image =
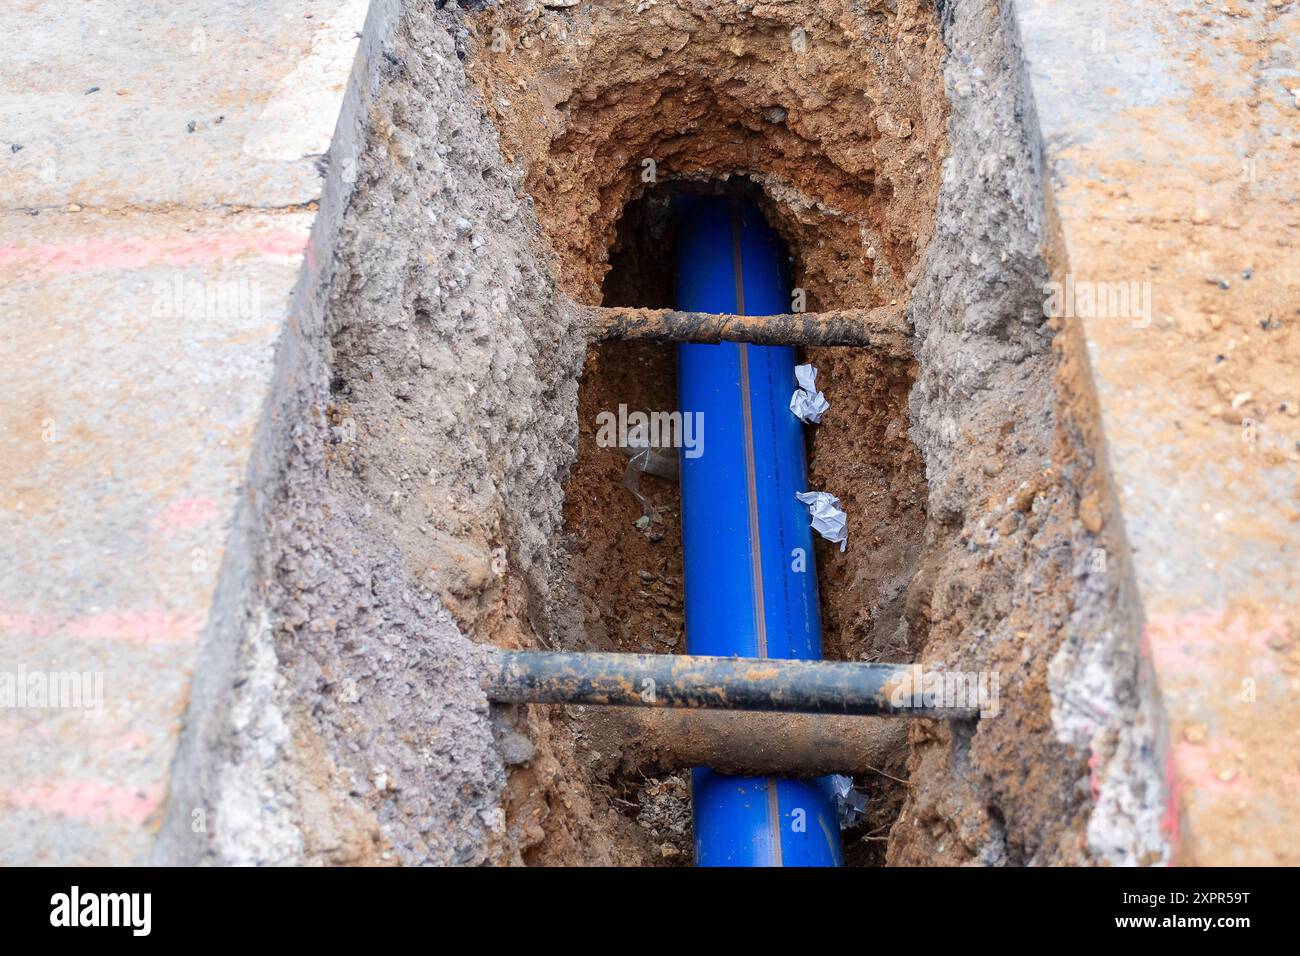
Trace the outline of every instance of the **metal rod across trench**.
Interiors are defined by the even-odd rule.
[[[496,651],[483,682],[488,699],[501,703],[556,703],[663,708],[686,708],[854,716],[919,717],[962,720],[979,716],[972,708],[937,706],[923,693],[913,665],[903,665],[664,654],[576,653],[552,651]]]
[[[878,354],[897,359],[909,360],[912,354],[904,333],[905,315],[902,309],[889,307],[775,315],[736,315],[700,312],[603,307],[592,310],[590,321],[596,338],[609,339],[713,344],[729,341],[760,345],[811,346],[851,346],[871,349]]]

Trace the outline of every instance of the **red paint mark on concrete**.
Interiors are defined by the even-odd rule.
[[[76,242],[0,246],[0,268],[17,267],[53,272],[136,268],[158,265],[175,265],[235,258],[242,256],[290,256],[303,254],[308,249],[308,236],[297,231],[277,231],[266,233],[207,232],[157,239],[136,238],[100,239]]]
[[[116,641],[146,645],[191,643],[197,640],[202,627],[202,620],[194,616],[177,615],[159,611],[112,611],[68,619],[45,615],[0,612],[0,632],[35,637],[67,635],[78,639]]]
[[[159,533],[169,536],[199,527],[211,521],[217,513],[216,501],[206,498],[188,498],[174,501],[164,507],[155,520],[155,524]]]
[[[0,610],[0,633],[11,633],[24,635],[43,636],[52,630],[40,616]]]
[[[1286,630],[1284,620],[1278,617],[1262,626],[1252,626],[1248,615],[1231,613],[1219,610],[1151,615],[1144,630],[1144,645],[1149,648],[1159,678],[1188,675],[1204,679],[1213,677],[1217,669],[1211,663],[1215,657],[1234,656],[1244,664],[1248,661],[1255,672],[1276,670],[1268,650],[1268,641]]]
[[[1175,864],[1178,860],[1181,841],[1181,811],[1182,785],[1178,775],[1173,746],[1169,747],[1166,752],[1164,771],[1165,780],[1166,802],[1165,812],[1162,818],[1161,827],[1167,837],[1171,851],[1170,858]]]
[[[1192,787],[1196,794],[1216,794],[1239,793],[1250,786],[1238,769],[1234,755],[1242,749],[1240,742],[1230,739],[1208,741],[1196,744],[1181,740],[1170,747],[1181,785]]]
[[[0,789],[0,805],[20,809],[30,809],[53,815],[62,816],[89,822],[125,822],[138,825],[143,824],[158,807],[159,799],[156,794],[118,787],[100,780],[58,780]]]
[[[67,629],[73,636],[85,638],[97,638],[141,644],[163,644],[192,642],[197,639],[202,624],[196,617],[174,615],[156,611],[138,612],[111,612],[87,616],[72,622]]]

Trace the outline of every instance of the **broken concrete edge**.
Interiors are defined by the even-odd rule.
[[[324,162],[325,178],[302,269],[275,351],[274,369],[255,436],[208,620],[203,629],[182,730],[170,774],[161,824],[148,861],[160,865],[191,865],[202,861],[209,847],[205,821],[217,783],[210,759],[227,738],[230,698],[239,647],[250,630],[266,630],[271,626],[258,598],[258,565],[264,557],[269,508],[282,484],[290,433],[303,415],[324,412],[303,407],[298,379],[308,356],[322,351],[327,303],[334,270],[337,239],[354,188],[356,165],[368,130],[368,113],[380,82],[380,68],[399,21],[401,0],[371,0],[355,59],[340,98],[338,119]]]
[[[1128,625],[1116,644],[1137,649],[1136,718],[1117,741],[1091,738],[1092,812],[1088,836],[1096,840],[1142,781],[1161,792],[1160,830],[1170,862],[1185,864],[1295,863],[1296,788],[1283,741],[1300,720],[1276,656],[1292,644],[1296,630],[1294,552],[1300,537],[1285,505],[1286,476],[1241,453],[1241,438],[1223,426],[1201,433],[1168,427],[1175,418],[1196,418],[1200,399],[1187,372],[1198,357],[1190,348],[1204,305],[1192,291],[1204,282],[1173,255],[1199,249],[1202,261],[1229,262],[1238,240],[1205,224],[1233,213],[1251,230],[1243,261],[1289,224],[1269,212],[1269,194],[1285,196],[1295,162],[1273,164],[1268,180],[1240,180],[1238,163],[1271,161],[1287,124],[1249,51],[1276,48],[1287,32],[1282,10],[1210,11],[1190,3],[1142,3],[1122,9],[1101,0],[1064,4],[1043,0],[1015,0],[1006,7],[1023,56],[1026,99],[1036,114],[1026,127],[1037,140],[1052,228],[1048,257],[1053,281],[1150,279],[1160,310],[1137,321],[1073,318],[1065,328],[1096,414],[1083,416],[1100,456],[1093,523],[1105,523],[1098,540],[1120,574]],[[1062,706],[1057,729],[1082,742],[1101,727],[1084,708]],[[1279,302],[1295,299],[1294,274],[1276,270],[1249,283],[1257,293],[1272,282]],[[1141,358],[1153,349],[1175,353],[1167,374],[1143,378]],[[1248,298],[1221,305],[1244,331],[1255,325]],[[1216,125],[1248,100],[1259,121]],[[1187,130],[1195,115],[1207,123],[1200,137]],[[1167,426],[1159,442],[1152,433],[1153,419]],[[1148,273],[1147,261],[1165,266]]]
[[[1057,381],[1066,418],[1059,426],[1074,433],[1078,445],[1097,453],[1082,490],[1100,500],[1101,513],[1114,518],[1099,528],[1085,527],[1111,561],[1110,572],[1118,577],[1111,626],[1102,630],[1103,648],[1092,647],[1077,655],[1063,642],[1050,666],[1053,728],[1060,740],[1087,753],[1091,808],[1086,829],[1089,851],[1098,862],[1109,864],[1164,864],[1172,861],[1166,815],[1156,819],[1154,809],[1169,802],[1167,792],[1154,800],[1151,790],[1162,787],[1167,727],[1148,660],[1138,653],[1144,622],[1134,568],[1100,424],[1100,403],[1088,361],[1083,323],[1068,317],[1057,330],[1057,347],[1061,371]],[[1023,127],[1041,185],[1045,228],[1041,249],[1050,281],[1063,281],[1070,268],[1067,237],[1058,210],[1054,180],[1059,140],[1048,135],[1040,107],[1042,78],[1025,47],[1025,1],[1011,0],[999,8],[1009,47],[1020,60]],[[1067,699],[1070,686],[1084,687],[1100,710],[1094,712]],[[1088,608],[1077,608],[1069,624],[1087,629]],[[1115,725],[1125,717],[1110,709],[1120,702],[1127,705],[1129,724]]]

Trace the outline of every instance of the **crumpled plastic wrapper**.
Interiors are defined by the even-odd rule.
[[[867,795],[854,787],[851,777],[841,775],[833,775],[832,780],[840,830],[847,829],[865,817],[865,813],[868,803]]]
[[[826,492],[795,493],[798,500],[808,505],[813,529],[828,541],[839,543],[841,552],[845,552],[847,545],[847,515],[840,507],[840,499]]]
[[[646,473],[671,481],[678,481],[679,461],[677,449],[667,449],[651,447],[645,438],[637,434],[628,435],[627,444],[621,446],[624,454],[628,459],[623,478],[623,484],[642,506],[645,525],[638,523],[638,527],[642,529],[658,517],[649,499],[639,490],[639,475]]]
[[[790,402],[790,411],[804,423],[819,423],[823,415],[829,408],[829,403],[822,392],[817,391],[815,384],[817,369],[811,364],[795,366],[794,372],[799,386],[792,395]]]

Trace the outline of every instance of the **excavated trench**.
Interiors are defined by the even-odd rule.
[[[590,340],[584,319],[590,306],[668,304],[670,254],[657,212],[672,189],[748,190],[785,242],[806,310],[873,307],[892,317],[912,353],[902,357],[859,348],[804,348],[832,409],[809,436],[810,485],[839,495],[850,518],[848,551],[817,542],[825,656],[999,675],[999,713],[979,721],[894,723],[876,769],[854,781],[869,795],[867,819],[844,833],[849,864],[1085,863],[1159,860],[1159,786],[1127,606],[1127,572],[1095,453],[1099,441],[1076,328],[1042,316],[1042,292],[1053,247],[1031,103],[1025,102],[1014,26],[992,0],[807,0],[785,3],[650,0],[549,5],[517,0],[460,8],[404,4],[346,222],[320,352],[303,359],[287,477],[272,514],[263,626],[249,628],[229,706],[238,719],[212,771],[219,819],[234,820],[203,851],[223,861],[688,864],[692,860],[687,774],[625,733],[609,708],[488,707],[479,688],[482,645],[680,653],[684,648],[679,494],[673,481],[641,475],[653,521],[624,485],[626,455],[596,442],[596,415],[619,408],[668,411],[676,406],[672,347]]]
[[[857,349],[807,348],[800,357],[817,365],[832,409],[810,438],[810,486],[840,495],[849,515],[852,545],[845,555],[819,542],[819,578],[826,656],[851,660],[912,661],[994,676],[1019,699],[1000,724],[901,727],[870,778],[855,781],[870,797],[867,820],[844,836],[849,863],[1000,862],[1082,858],[1087,799],[1105,804],[1096,767],[1151,730],[1141,719],[1122,731],[1051,697],[1076,698],[1071,671],[1106,659],[1105,676],[1087,675],[1109,718],[1135,713],[1133,648],[1122,643],[1119,575],[1093,579],[1079,569],[1096,547],[1102,491],[1092,465],[1092,409],[1075,379],[1079,360],[1074,331],[1043,321],[1040,296],[1049,245],[1047,204],[1019,83],[1014,34],[992,4],[810,0],[792,4],[639,3],[634,12],[599,3],[566,12],[491,6],[473,19],[480,43],[468,66],[509,157],[518,162],[561,288],[578,303],[669,307],[671,250],[661,214],[666,193],[710,183],[753,195],[789,247],[794,285],[806,310],[889,306],[916,345],[915,362]],[[596,415],[620,406],[649,411],[675,407],[672,350],[649,344],[603,343],[588,351],[579,382],[577,458],[563,490],[567,558],[549,586],[557,593],[577,593],[563,633],[584,647],[670,653],[682,651],[680,507],[673,483],[641,476],[647,510],[622,486],[626,457],[594,442]],[[596,713],[569,715],[578,744],[575,757],[612,802],[650,838],[649,859],[690,860],[685,777],[661,766]],[[1127,813],[1155,798],[1148,767],[1114,784]]]
[[[672,308],[671,236],[665,219],[671,192],[705,188],[754,197],[786,242],[800,310],[892,306],[903,316],[910,283],[933,227],[940,165],[946,150],[936,19],[923,9],[901,17],[884,5],[863,16],[815,3],[762,9],[679,7],[628,18],[611,8],[593,7],[587,22],[531,20],[494,7],[479,14],[476,33],[489,40],[470,64],[509,151],[527,159],[526,185],[567,293],[587,305]],[[915,364],[863,350],[807,348],[800,359],[816,364],[833,408],[810,438],[809,485],[839,494],[850,517],[853,547],[844,555],[824,541],[816,548],[826,657],[864,661],[911,661],[924,636],[925,620],[905,607],[926,524],[922,458],[908,436],[908,400]],[[616,410],[671,411],[677,406],[672,345],[607,341],[588,350],[580,381],[578,455],[565,487],[564,532],[571,545],[563,584],[576,590],[578,614],[563,639],[591,649],[680,654],[684,649],[680,500],[675,482],[649,474],[636,478],[643,504],[624,486],[628,458],[620,449],[597,445],[597,417]],[[579,742],[576,755],[627,818],[638,822],[650,840],[648,860],[691,861],[689,804],[683,768],[666,766],[600,712],[567,716]],[[901,725],[872,779],[857,782],[872,795],[866,820],[845,836],[849,862],[884,862],[884,834],[902,806],[907,749]]]
[[[925,480],[920,454],[908,437],[908,398],[914,363],[857,349],[801,348],[800,360],[814,362],[820,370],[819,385],[836,399],[821,424],[809,433],[809,487],[835,490],[850,516],[853,545],[846,553],[819,539],[816,548],[825,655],[828,659],[909,662],[924,636],[925,618],[906,612],[906,593],[920,553],[925,524]],[[605,342],[588,351],[578,392],[579,441],[577,458],[565,487],[564,531],[573,544],[568,573],[582,609],[581,632],[589,649],[650,653],[684,652],[680,493],[674,478],[631,470],[626,452],[598,444],[600,415],[624,407],[649,413],[676,408],[675,348],[668,343]],[[674,304],[672,235],[667,222],[668,199],[675,191],[706,191],[758,198],[764,206],[775,206],[752,180],[739,175],[723,183],[671,182],[649,186],[623,209],[609,254],[601,304],[611,307],[671,308]],[[597,712],[584,716],[583,738],[590,752],[618,753],[618,764],[601,764],[602,777],[631,817],[643,822],[666,860],[689,862],[692,853],[684,773],[626,738],[624,725]],[[901,806],[907,754],[904,726],[896,725],[872,778],[854,782],[872,797],[866,817],[845,834],[848,863],[883,862],[884,842],[875,838],[888,829]],[[806,275],[795,234],[788,243],[793,275]],[[814,289],[824,307],[843,307],[826,289]]]

